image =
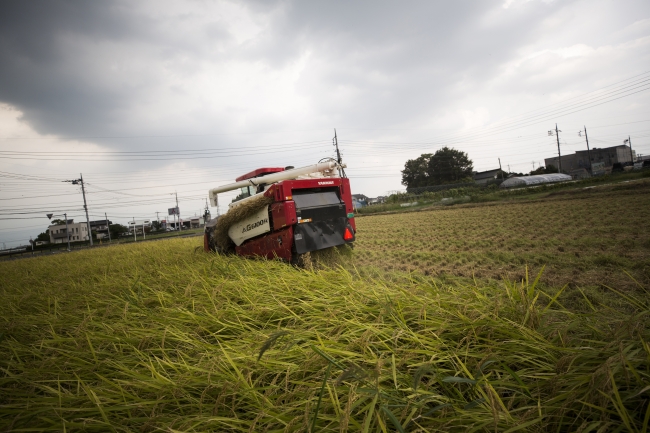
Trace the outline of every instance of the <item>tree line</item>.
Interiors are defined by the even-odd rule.
[[[444,147],[433,153],[426,153],[415,159],[407,161],[402,172],[402,183],[407,189],[421,187],[473,182],[473,163],[466,153],[449,147]],[[540,167],[530,172],[530,175],[557,173],[558,169],[551,165],[544,167]],[[497,175],[497,179],[501,177],[506,178],[512,176],[522,176],[525,174],[519,173],[508,173],[504,171],[500,171]]]
[[[407,161],[402,172],[402,184],[409,188],[440,185],[454,183],[459,183],[472,182],[473,164],[466,153],[452,148],[444,147],[432,154],[426,153],[415,159]]]

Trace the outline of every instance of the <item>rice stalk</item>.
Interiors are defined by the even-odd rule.
[[[279,262],[193,253],[197,240],[179,239],[152,244],[126,245],[76,253],[78,261],[61,256],[0,263],[0,430],[79,431],[291,431],[408,431],[607,431],[619,428],[646,433],[649,421],[650,341],[648,300],[643,292],[610,291],[587,309],[571,309],[568,289],[543,286],[539,278],[494,282],[431,277],[410,273],[380,274],[361,267],[348,271],[340,267],[301,272]],[[583,288],[586,300],[594,294]]]

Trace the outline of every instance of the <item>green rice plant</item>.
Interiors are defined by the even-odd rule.
[[[631,294],[612,285],[610,295],[583,312],[565,308],[567,291],[541,285],[540,277],[497,282],[451,278],[439,279],[416,273],[380,273],[360,267],[299,270],[279,262],[193,252],[200,239],[178,239],[159,242],[126,245],[0,264],[0,431],[300,431],[647,431],[649,418],[650,356],[647,292]]]

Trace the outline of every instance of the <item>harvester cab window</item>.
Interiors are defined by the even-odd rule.
[[[256,188],[251,186],[241,187],[241,198],[245,198],[255,194],[255,190],[253,189]]]
[[[240,190],[240,194],[239,194],[231,201],[235,202],[251,196],[255,194],[255,186],[245,186],[247,187],[242,187]]]

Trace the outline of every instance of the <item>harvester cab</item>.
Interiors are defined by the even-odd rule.
[[[240,190],[239,194],[229,206],[228,211],[206,225],[204,237],[204,250],[225,253],[233,253],[244,256],[259,256],[271,259],[279,258],[295,264],[300,264],[307,253],[348,244],[354,243],[356,230],[349,179],[339,175],[345,165],[329,159],[329,161],[299,168],[288,167],[260,168],[237,178],[235,183],[218,187],[209,191],[210,202],[213,207],[218,205],[218,194],[229,191]]]

